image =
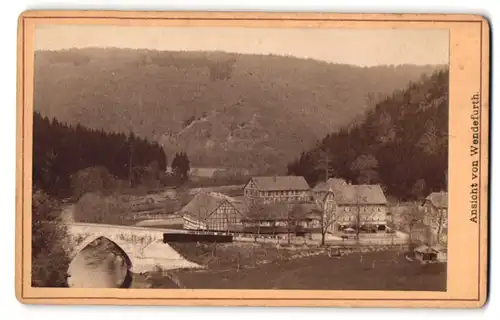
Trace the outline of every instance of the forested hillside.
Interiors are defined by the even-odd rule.
[[[290,174],[304,175],[310,184],[314,185],[318,181],[326,178],[327,167],[331,176],[341,177],[356,183],[381,183],[390,195],[403,199],[411,199],[420,198],[432,191],[438,191],[447,188],[448,148],[448,80],[449,74],[447,70],[442,70],[411,83],[405,90],[398,90],[382,101],[376,104],[375,108],[367,111],[364,118],[356,124],[344,127],[339,131],[328,134],[315,148],[301,154],[299,158],[288,165],[288,170]]]
[[[93,129],[103,129],[109,132],[134,132],[140,137],[159,142],[169,155],[185,151],[194,166],[248,168],[254,172],[276,174],[301,151],[310,148],[326,134],[353,120],[382,97],[405,86],[411,80],[417,80],[422,73],[431,73],[437,66],[382,66],[366,68],[291,57],[267,55],[247,55],[219,52],[164,52],[160,51],[107,48],[90,48],[59,51],[38,51],[35,56],[35,81],[34,108],[43,115],[73,124],[79,123]]]
[[[107,133],[101,130],[94,130],[79,125],[73,126],[42,116],[35,111],[33,128],[34,136],[33,184],[35,188],[40,188],[52,195],[61,196],[71,196],[71,180],[79,170],[90,168],[105,168],[113,178],[128,180],[130,172],[130,164],[132,164],[132,171],[135,175],[138,170],[148,167],[158,172],[165,170],[167,160],[163,149],[158,143],[145,140],[137,137],[132,132],[127,136],[122,133]]]

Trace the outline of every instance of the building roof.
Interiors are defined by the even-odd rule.
[[[198,192],[191,201],[180,210],[180,213],[199,219],[204,220],[210,216],[219,206],[226,202],[232,205],[239,213],[243,206],[239,201],[226,195],[220,193],[210,192]]]
[[[270,203],[272,204],[258,205],[258,204],[249,208],[246,218],[249,220],[287,220],[292,217],[298,219],[310,219],[314,218],[321,209],[317,204],[313,203],[297,203],[293,204],[289,203]]]
[[[446,253],[447,253],[447,247],[440,244],[435,244],[437,245],[432,246],[432,249],[437,252]]]
[[[445,246],[439,245],[430,246],[426,245],[422,245],[416,248],[415,247],[415,251],[421,253],[447,253],[447,249]]]
[[[347,184],[347,183],[344,179],[338,178],[331,178],[324,182],[320,182],[315,186],[313,190],[318,192],[325,191],[325,192],[330,190],[330,189],[334,190],[342,186]]]
[[[434,206],[437,208],[447,208],[448,206],[448,193],[446,192],[433,192],[425,199],[428,201]]]
[[[300,176],[267,176],[265,177],[254,177],[250,180],[255,183],[257,189],[261,191],[275,191],[292,190],[303,191],[310,190],[310,188],[304,177]]]
[[[248,207],[243,196],[239,196],[237,197],[229,197],[231,200],[228,201],[243,215],[245,215]]]
[[[336,189],[334,193],[335,201],[339,204],[343,205],[370,204],[386,204],[387,200],[380,185],[344,185]]]
[[[415,252],[424,253],[435,253],[435,251],[433,249],[426,245],[422,245],[414,249]]]

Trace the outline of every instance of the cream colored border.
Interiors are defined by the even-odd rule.
[[[189,12],[130,12],[108,11],[27,11],[19,17],[18,42],[17,170],[16,185],[16,295],[21,302],[33,304],[85,304],[162,305],[331,306],[422,307],[447,307],[470,308],[482,306],[486,302],[487,266],[488,178],[489,86],[489,24],[483,17],[475,15],[372,14],[253,13]],[[449,231],[448,292],[355,291],[240,290],[79,289],[31,288],[30,278],[32,138],[34,33],[35,25],[44,23],[59,24],[104,24],[154,26],[287,27],[344,28],[442,28],[450,31],[450,100]],[[475,93],[481,93],[480,188],[480,213],[477,224],[469,221],[469,187],[471,183],[472,158],[468,153],[472,138],[470,130],[471,96]]]

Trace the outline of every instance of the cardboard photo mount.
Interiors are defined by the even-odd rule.
[[[483,306],[487,300],[489,169],[489,127],[490,25],[483,16],[460,14],[360,14],[312,13],[193,12],[71,11],[26,11],[19,17],[18,38],[16,189],[16,296],[20,302],[30,304],[103,304],[126,305],[241,306],[300,306],[476,308]],[[34,30],[41,24],[57,24],[187,27],[305,28],[365,28],[444,29],[449,31],[449,164],[448,268],[446,292],[388,291],[252,290],[129,289],[31,288],[31,212],[33,141],[32,131],[34,62]],[[473,120],[473,108],[479,109],[479,119]],[[477,146],[477,152],[470,151]]]

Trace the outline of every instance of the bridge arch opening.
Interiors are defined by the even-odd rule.
[[[132,265],[131,255],[120,245],[120,241],[116,241],[105,236],[88,237],[79,245],[75,248],[73,258],[68,269],[69,276],[68,281],[68,286],[73,287],[126,288],[130,287],[132,280],[132,275],[131,271]]]

